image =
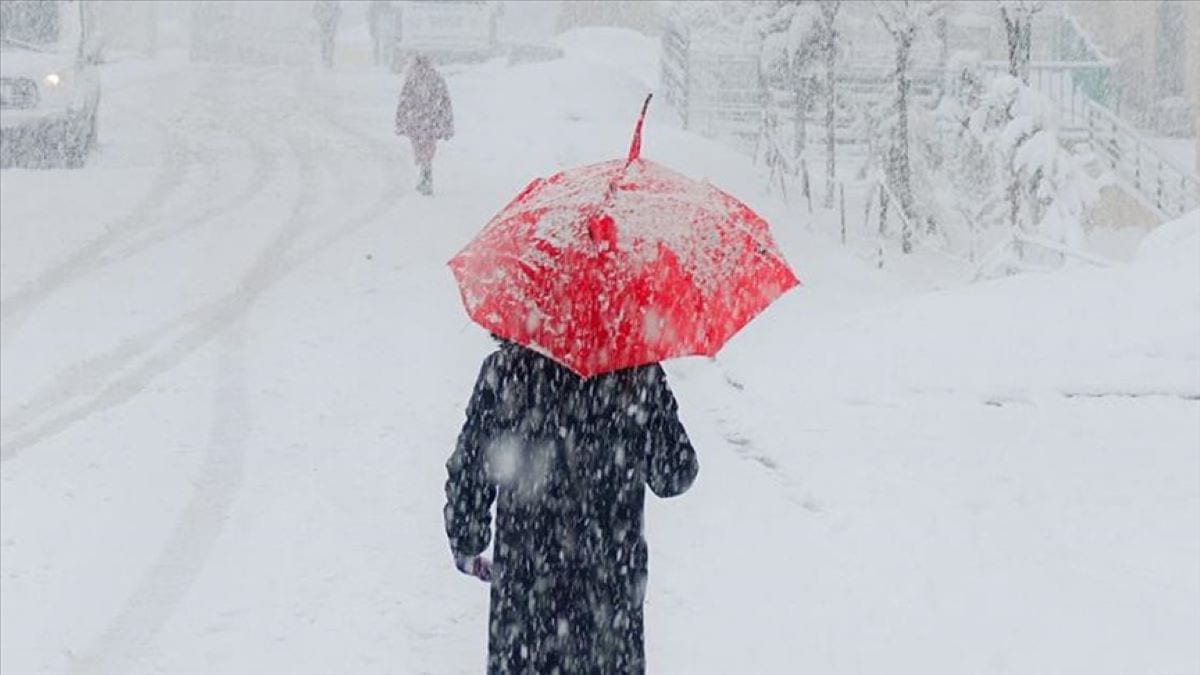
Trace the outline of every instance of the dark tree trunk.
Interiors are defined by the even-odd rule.
[[[794,75],[794,132],[793,159],[798,164],[806,148],[807,139],[806,124],[806,112],[802,92],[803,81],[799,73],[799,67]]]
[[[1025,15],[1021,32],[1019,76],[1023,83],[1029,84],[1032,40],[1032,15]]]
[[[908,30],[896,35],[896,60],[895,64],[896,94],[895,104],[897,119],[891,162],[892,181],[901,210],[904,216],[901,236],[903,253],[911,253],[911,223],[914,218],[915,209],[911,186],[911,173],[908,120],[910,83],[909,72],[911,49],[914,36],[914,30]]]
[[[889,205],[889,200],[888,191],[881,186],[879,197],[880,199],[879,226],[878,232],[881,238],[886,236],[887,232],[887,224]]]
[[[1025,85],[1029,83],[1032,37],[1032,11],[1014,10],[1010,12],[1007,8],[1001,7],[1001,14],[1005,28],[1009,67],[1008,71],[1011,76],[1020,79]]]
[[[826,57],[826,80],[825,87],[826,109],[825,113],[826,139],[826,183],[825,208],[832,207],[836,166],[836,146],[835,129],[836,95],[835,86],[834,57],[831,55]]]
[[[1018,79],[1025,85],[1029,85],[1032,38],[1032,22],[1038,6],[1010,8],[1001,6],[1001,17],[1004,23],[1009,65],[1009,75]],[[1009,184],[1007,190],[1010,215],[1010,223],[1014,236],[1013,246],[1018,260],[1023,259],[1023,245],[1017,235],[1023,228],[1021,203],[1023,191],[1020,178],[1016,169],[1012,164],[1013,158],[1009,158]],[[1025,142],[1026,138],[1022,136],[1013,147],[1018,147]],[[1013,119],[1011,111],[1007,111],[1008,120]],[[1028,218],[1034,214],[1025,214]]]
[[[836,63],[837,33],[835,27],[836,16],[840,5],[840,0],[827,0],[819,5],[822,17],[822,43],[825,71],[825,115],[826,137],[826,182],[825,207],[832,208],[834,197],[834,186],[836,170],[836,152],[835,117],[837,104],[836,89]]]
[[[1006,9],[1002,8],[1001,13],[1005,28],[1006,41],[1008,58],[1008,71],[1009,75],[1016,78],[1020,77],[1019,57],[1020,33],[1020,29],[1018,20],[1009,14]]]

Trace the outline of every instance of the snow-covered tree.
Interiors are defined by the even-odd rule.
[[[757,4],[755,12],[764,43],[763,59],[764,69],[773,74],[775,79],[785,81],[792,89],[795,108],[795,156],[799,159],[806,145],[805,119],[810,96],[814,95],[820,99],[825,118],[826,191],[823,202],[827,209],[833,205],[836,164],[835,126],[838,103],[836,80],[839,43],[836,20],[843,0],[773,0]]]
[[[936,222],[941,245],[974,261],[987,245],[992,251],[983,261],[983,274],[1007,273],[1032,265],[1055,263],[1079,250],[1088,208],[1097,195],[1098,183],[1085,171],[1083,158],[1063,146],[1057,130],[1057,109],[1051,101],[1013,76],[1003,75],[986,81],[976,53],[957,53],[950,60],[946,94],[932,111],[915,108],[911,127],[914,189],[923,196],[920,206],[923,218]]]
[[[806,115],[811,104],[810,87],[811,80],[808,65],[812,58],[813,46],[811,41],[813,16],[807,5],[797,0],[763,0],[755,4],[750,20],[762,41],[761,63],[764,74],[769,83],[789,89],[792,93],[794,122],[793,137],[793,159],[799,161],[807,145]]]
[[[1051,101],[1015,77],[1003,74],[984,86],[966,69],[954,97],[948,97],[934,114],[941,135],[939,143],[924,143],[924,127],[918,130],[917,160],[928,173],[931,209],[937,210],[951,244],[974,260],[982,242],[989,241],[993,249],[983,262],[983,274],[1009,273],[1034,264],[1056,263],[1080,250],[1088,209],[1098,196],[1098,182],[1085,171],[1084,159],[1062,146],[1057,127],[1057,110]]]
[[[1029,68],[1031,57],[1033,16],[1042,9],[1041,0],[998,0],[998,8],[1005,30],[1009,69],[1009,76],[1027,85],[1029,80]],[[1009,172],[1008,194],[1010,223],[1014,229],[1019,226],[1021,206],[1021,191],[1020,178],[1015,172]],[[1006,114],[1011,114],[1011,107],[1005,107]]]
[[[952,249],[964,250],[969,260],[975,261],[986,234],[1004,225],[1006,191],[1003,182],[1003,160],[996,153],[986,133],[992,131],[971,124],[982,104],[986,88],[977,53],[956,53],[948,59],[946,89],[925,130],[920,156],[928,171],[927,182],[935,218]]]
[[[826,139],[826,189],[824,203],[825,208],[832,208],[834,199],[834,187],[836,168],[835,116],[837,105],[836,71],[838,52],[838,32],[836,26],[836,21],[842,0],[817,0],[820,19],[817,23],[817,38],[823,65]]]
[[[928,0],[888,0],[875,3],[875,12],[879,21],[892,38],[894,45],[894,63],[892,75],[895,87],[892,108],[895,119],[894,134],[885,163],[885,177],[900,202],[899,207],[903,213],[902,250],[906,253],[911,252],[913,231],[910,224],[918,218],[912,188],[912,170],[909,146],[909,112],[911,93],[911,54],[918,32],[936,16],[942,4]]]
[[[998,0],[998,8],[1004,25],[1010,75],[1028,85],[1032,45],[1032,25],[1034,16],[1044,8],[1044,0]]]

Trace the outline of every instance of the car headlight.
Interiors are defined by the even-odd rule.
[[[45,84],[51,87],[56,87],[60,85],[64,78],[58,72],[51,72],[45,76],[44,81]]]

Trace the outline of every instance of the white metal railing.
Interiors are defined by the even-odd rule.
[[[1176,164],[1148,142],[1143,134],[1099,102],[1080,82],[1105,77],[1112,65],[1108,59],[1095,61],[1047,62],[1030,64],[1030,85],[1055,104],[1060,115],[1061,140],[1086,140],[1113,173],[1116,179],[1144,203],[1165,218],[1174,218],[1200,206],[1200,180],[1195,173]],[[1005,62],[986,62],[983,69],[994,76],[1008,71]]]
[[[1140,132],[1108,110],[1088,99],[1083,105],[1084,123],[1093,151],[1105,161],[1118,180],[1164,217],[1174,218],[1200,207],[1200,180],[1195,173],[1177,165],[1149,144]]]
[[[1067,132],[1078,131],[1086,128],[1085,104],[1098,104],[1095,93],[1080,85],[1081,80],[1106,78],[1112,67],[1110,62],[1066,61],[1031,62],[1029,69],[1029,86],[1051,100],[1058,107],[1062,123],[1061,128]],[[1008,73],[1008,63],[1004,61],[988,61],[981,64],[982,71],[992,77]]]

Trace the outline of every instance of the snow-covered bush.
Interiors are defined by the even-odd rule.
[[[767,81],[783,90],[791,92],[793,123],[793,160],[802,165],[807,142],[806,117],[814,102],[819,102],[824,118],[825,189],[824,204],[826,208],[832,207],[836,172],[835,124],[840,103],[836,83],[836,70],[841,48],[837,20],[842,0],[818,0],[814,2],[801,2],[797,0],[767,0],[756,4],[750,20],[762,37],[761,66]]]
[[[960,53],[950,61],[948,93],[933,110],[919,110],[912,125],[912,158],[919,219],[930,226],[918,228],[917,239],[936,233],[942,246],[973,261],[988,249],[981,274],[1009,273],[1026,267],[1054,265],[1080,248],[1089,207],[1097,199],[1099,183],[1086,172],[1084,158],[1063,146],[1058,130],[1057,111],[1052,102],[1016,78],[1002,74],[985,82],[974,56]]]
[[[969,118],[969,128],[1000,165],[997,173],[1003,177],[1007,189],[1008,239],[1002,242],[993,262],[996,270],[1006,271],[1032,264],[1045,264],[1079,249],[1083,239],[1083,229],[1089,207],[1098,197],[1098,182],[1086,173],[1084,158],[1066,149],[1060,141],[1056,108],[1048,99],[1014,77],[1002,74],[990,83],[978,107]]]
[[[945,247],[972,260],[976,258],[988,233],[997,231],[1004,223],[1005,192],[1002,159],[995,152],[984,129],[971,126],[981,105],[987,88],[979,68],[979,55],[973,52],[959,52],[951,57],[947,70],[946,93],[932,110],[921,110],[914,120],[914,165],[916,169],[918,194],[926,196],[920,202],[927,219],[936,224],[936,231]]]

